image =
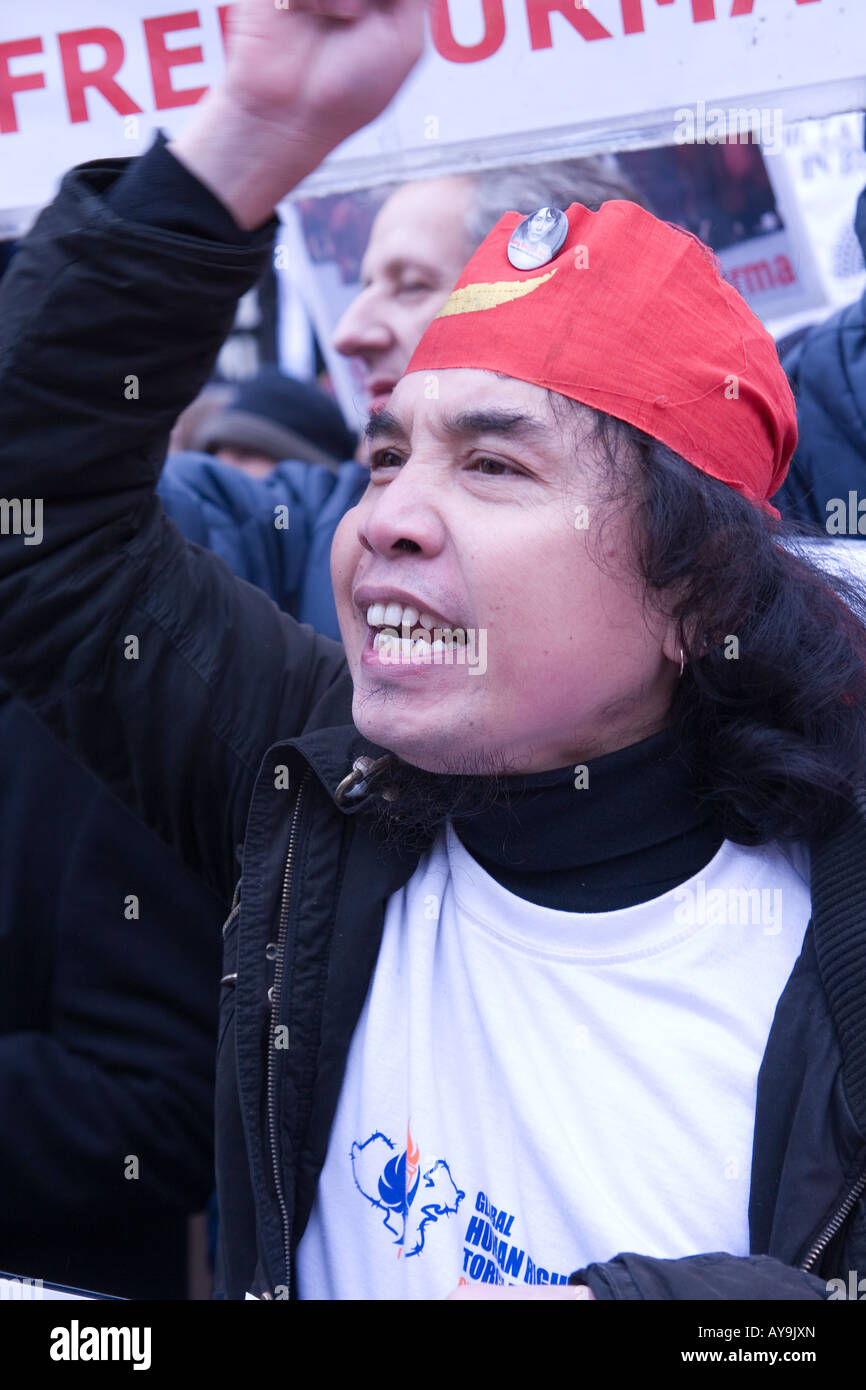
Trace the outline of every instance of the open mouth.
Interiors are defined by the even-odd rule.
[[[372,629],[368,644],[371,651],[377,654],[382,662],[430,662],[437,657],[441,659],[466,647],[465,632],[460,631],[434,629],[432,633],[423,629],[417,629],[409,635],[403,636],[391,629],[379,630]]]
[[[417,657],[421,659],[437,654],[442,655],[466,644],[466,632],[463,628],[412,605],[396,601],[390,602],[374,602],[366,606],[365,615],[368,626],[373,635],[371,645],[373,650],[393,659],[397,657],[407,660]]]
[[[374,668],[386,667],[408,669],[420,666],[466,664],[471,657],[470,646],[476,633],[438,611],[427,607],[422,599],[408,591],[395,590],[363,584],[353,594],[355,609],[359,617],[366,622],[367,632],[361,656],[364,665]]]
[[[464,629],[403,625],[399,628],[388,625],[376,626],[368,624],[368,635],[364,650],[375,660],[384,665],[423,664],[450,664],[464,652],[466,645],[466,634]]]

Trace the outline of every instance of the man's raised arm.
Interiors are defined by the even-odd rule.
[[[291,0],[291,14],[268,0],[241,0],[232,11],[229,55],[225,80],[203,99],[192,122],[171,148],[173,153],[222,200],[242,228],[255,228],[270,215],[277,203],[345,139],[383,111],[423,51],[426,0]]]
[[[142,160],[101,162],[74,169],[24,242],[0,285],[0,670],[48,723],[121,797],[223,892],[232,873],[231,846],[241,839],[251,783],[267,742],[298,733],[312,698],[342,667],[340,647],[301,629],[209,555],[187,545],[163,514],[153,492],[173,421],[206,381],[241,296],[261,274],[273,239],[272,207],[345,136],[378,114],[421,54],[424,0],[341,6],[358,14],[354,20],[277,9],[271,0],[243,0],[234,11],[226,79],[200,106],[183,137],[167,148],[161,140]]]

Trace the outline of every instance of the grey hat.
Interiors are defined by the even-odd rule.
[[[255,377],[239,386],[225,408],[208,416],[194,433],[190,447],[206,452],[214,452],[224,447],[244,450],[272,457],[275,463],[289,459],[324,465],[332,469],[353,456],[357,445],[357,436],[348,429],[336,404],[315,386],[286,376],[273,366],[264,366]]]

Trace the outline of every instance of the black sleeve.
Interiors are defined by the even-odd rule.
[[[826,1282],[767,1256],[738,1257],[722,1252],[713,1252],[674,1260],[652,1258],[632,1253],[622,1253],[609,1262],[593,1264],[571,1275],[568,1283],[588,1284],[598,1300],[827,1300]]]
[[[205,383],[234,317],[238,298],[256,282],[270,251],[275,218],[237,244],[128,220],[111,207],[110,194],[127,174],[137,185],[156,161],[172,158],[157,146],[135,166],[124,160],[97,162],[72,171],[24,241],[0,286],[0,509],[0,670],[51,730],[223,897],[230,893],[253,782],[264,751],[277,738],[300,734],[314,699],[345,668],[342,648],[282,614],[263,594],[236,579],[221,561],[184,541],[154,494],[171,426]],[[174,205],[169,200],[159,218],[170,222]]]
[[[277,226],[271,218],[253,231],[242,229],[236,222],[227,207],[168,150],[166,136],[159,131],[148,153],[132,162],[124,174],[107,190],[105,203],[118,218],[183,235],[243,247],[257,247],[264,231],[272,235]]]
[[[228,909],[51,737],[21,702],[0,693],[0,822],[5,870],[0,880],[0,1262],[8,1247],[38,1249],[64,1231],[79,1250],[88,1225],[200,1210],[212,1186],[213,1096],[221,924]]]

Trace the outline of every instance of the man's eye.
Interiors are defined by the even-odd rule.
[[[428,284],[421,282],[410,282],[400,286],[398,292],[401,295],[407,295],[425,293],[431,292],[432,287]]]
[[[400,457],[394,450],[386,449],[381,449],[372,454],[370,460],[370,467],[371,473],[376,471],[384,467],[388,467],[401,463]]]
[[[518,471],[500,460],[483,456],[472,461],[471,467],[476,468],[486,476],[499,476],[503,474],[511,474],[519,477]]]

